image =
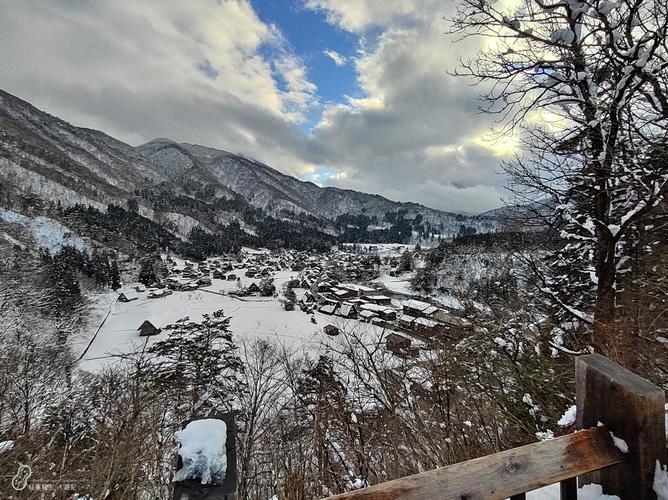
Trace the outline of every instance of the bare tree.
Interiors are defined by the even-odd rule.
[[[242,341],[240,352],[241,359],[244,364],[243,378],[245,390],[241,392],[239,402],[241,409],[239,418],[238,447],[239,451],[238,498],[245,499],[265,497],[270,498],[274,493],[274,474],[271,443],[274,439],[276,428],[275,421],[291,398],[291,392],[286,380],[282,355],[275,345],[263,340],[251,342]]]
[[[668,172],[665,150],[668,126],[668,87],[667,4],[661,0],[521,0],[513,9],[504,9],[501,2],[485,0],[462,0],[453,21],[453,31],[465,37],[480,36],[488,39],[487,48],[474,59],[462,62],[457,74],[473,78],[488,89],[482,97],[484,111],[498,116],[501,134],[518,133],[522,137],[523,152],[504,164],[516,202],[530,206],[562,239],[540,272],[541,292],[570,317],[594,325],[592,341],[610,334],[619,303],[620,277],[630,270],[630,253],[636,248],[637,231],[654,231],[665,214],[659,206],[667,194]]]

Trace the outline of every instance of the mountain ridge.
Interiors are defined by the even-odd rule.
[[[26,101],[0,90],[0,191],[4,198],[3,206],[16,202],[17,195],[65,205],[84,204],[103,210],[110,204],[121,206],[134,204],[141,215],[166,226],[181,238],[187,237],[195,226],[213,234],[234,221],[250,233],[267,217],[294,223],[331,235],[342,234],[350,225],[377,230],[389,229],[395,222],[398,214],[429,234],[450,237],[456,235],[463,226],[481,232],[494,231],[498,225],[494,216],[459,214],[430,208],[415,202],[397,202],[376,194],[329,186],[320,186],[279,171],[267,164],[246,156],[198,144],[180,143],[168,138],[157,138],[137,146],[130,145],[96,129],[75,126],[38,108]]]

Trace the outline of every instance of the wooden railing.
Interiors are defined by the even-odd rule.
[[[581,485],[593,482],[602,485],[604,493],[617,495],[623,500],[647,500],[656,498],[653,489],[653,479],[657,460],[666,464],[665,409],[665,396],[663,390],[606,358],[596,354],[577,357],[576,362],[577,432],[557,438],[528,445],[331,497],[328,500],[384,500],[391,499],[414,500],[483,500],[524,499],[526,492],[555,483],[561,483],[561,500],[573,500],[577,498],[578,479]],[[623,453],[624,443],[629,450]]]

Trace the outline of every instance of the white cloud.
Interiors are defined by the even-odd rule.
[[[328,49],[323,51],[323,54],[332,60],[336,66],[343,66],[347,61],[345,57],[337,52],[333,50]]]
[[[429,15],[430,10],[435,16],[442,7],[444,2],[437,0],[311,0],[305,1],[306,6],[314,10],[323,11],[327,16],[329,21],[350,32],[361,32],[372,26],[386,26],[395,25],[402,21],[412,21],[416,16]]]
[[[451,210],[484,210],[498,205],[503,178],[497,175],[499,157],[513,148],[512,140],[495,146],[484,139],[491,120],[475,112],[478,89],[447,75],[459,58],[479,48],[470,42],[455,45],[444,33],[448,26],[442,18],[453,5],[435,0],[304,0],[307,7],[324,13],[329,21],[359,39],[359,53],[344,60],[355,70],[360,92],[331,104],[321,104],[305,63],[293,52],[279,29],[259,19],[248,0],[200,0],[196,2],[128,0],[73,2],[66,0],[23,0],[4,7],[0,19],[0,87],[78,125],[97,128],[134,145],[158,137],[208,145],[246,154],[291,174],[332,184]],[[296,126],[321,109],[322,117],[309,135]],[[324,53],[336,63],[341,55],[331,50]]]
[[[458,56],[472,53],[479,47],[470,41],[456,45],[444,33],[449,27],[443,19],[451,5],[429,0],[398,1],[374,0],[312,0],[307,4],[312,8],[325,11],[330,21],[360,37],[360,52],[353,61],[362,95],[349,98],[347,103],[327,106],[314,133],[316,138],[341,156],[341,164],[346,166],[347,177],[335,180],[339,186],[376,192],[398,200],[416,200],[431,206],[451,210],[481,211],[499,206],[505,178],[498,174],[500,157],[513,152],[514,140],[489,141],[487,133],[492,119],[477,112],[477,96],[480,89],[447,74],[456,67]]]
[[[138,143],[160,136],[225,148],[258,157],[290,172],[297,159],[310,158],[309,146],[296,126],[317,102],[317,87],[308,79],[306,66],[289,48],[282,35],[274,26],[262,22],[247,0],[200,0],[196,2],[177,0],[146,1],[140,0],[90,1],[84,2],[23,0],[3,7],[0,23],[3,41],[0,45],[0,87],[78,125],[98,128],[123,140]]]

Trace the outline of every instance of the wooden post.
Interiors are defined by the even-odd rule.
[[[215,414],[205,418],[212,418],[221,420],[226,423],[227,434],[225,443],[227,459],[227,468],[225,477],[223,483],[219,485],[202,485],[199,479],[190,479],[174,483],[172,500],[236,500],[237,476],[236,451],[236,427],[234,414],[230,413],[224,414]],[[185,428],[193,419],[182,423],[182,428]],[[178,457],[178,469],[182,466],[180,457]]]
[[[600,422],[616,437],[624,440],[629,449],[624,455],[624,461],[617,465],[580,477],[580,484],[595,482],[602,486],[604,493],[618,495],[623,500],[643,500],[656,499],[653,489],[653,479],[657,460],[665,464],[666,448],[664,414],[665,396],[663,390],[601,355],[595,354],[578,357],[576,363],[577,429],[584,429],[597,426]]]
[[[560,482],[560,500],[577,500],[577,488],[578,490],[577,481],[577,477],[566,479]]]

